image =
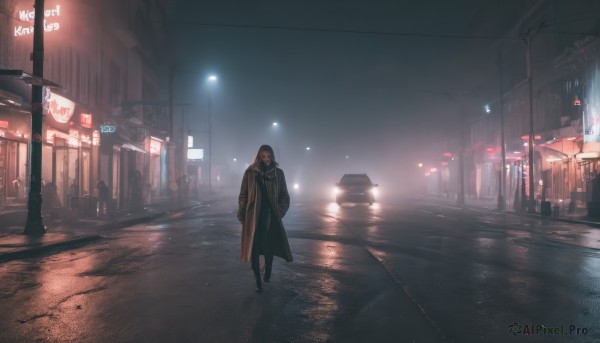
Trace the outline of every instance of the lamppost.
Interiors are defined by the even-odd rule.
[[[273,121],[271,126],[273,130],[274,134],[273,133],[274,140],[274,144],[272,144],[273,149],[279,163],[280,161],[281,163],[281,150],[280,146],[281,140],[279,139],[279,135],[278,133],[280,125],[278,121]]]
[[[498,210],[503,212],[506,208],[506,189],[507,191],[506,182],[506,153],[504,125],[504,99],[503,76],[503,69],[502,52],[500,52],[498,61],[499,71],[499,87],[500,95],[499,99],[500,111],[500,127],[501,149],[501,162],[500,185],[498,197]]]
[[[46,229],[43,223],[41,212],[41,203],[42,205],[41,190],[42,148],[42,121],[43,117],[42,96],[42,83],[32,84],[32,118],[31,149],[30,158],[31,164],[30,187],[28,201],[28,210],[27,219],[23,233],[30,235],[42,235],[46,233]],[[44,0],[35,0],[35,7],[34,30],[32,59],[33,63],[33,76],[42,79],[43,77],[44,41]]]
[[[209,197],[212,193],[212,93],[209,88],[208,95],[209,95],[208,102],[208,134],[209,138],[208,147],[208,169]],[[206,80],[211,84],[215,84],[218,80],[217,76],[211,74]]]
[[[530,29],[521,37],[526,45],[527,74],[529,97],[529,137],[528,141],[529,145],[528,154],[529,159],[528,163],[529,173],[528,171],[530,197],[528,209],[528,213],[536,213],[536,208],[534,178],[534,124],[533,101],[533,81],[532,58],[532,44],[534,36],[546,25],[542,23],[533,31]]]

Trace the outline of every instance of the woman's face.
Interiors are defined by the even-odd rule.
[[[267,166],[271,164],[271,154],[268,152],[270,151],[263,150],[260,154],[261,162],[263,162]]]

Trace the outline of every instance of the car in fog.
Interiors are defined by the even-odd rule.
[[[367,203],[370,205],[374,203],[378,185],[377,184],[373,184],[367,174],[344,174],[341,179],[336,185],[335,191],[336,201],[338,205],[345,203]]]

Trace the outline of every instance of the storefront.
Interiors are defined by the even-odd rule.
[[[25,203],[27,195],[28,165],[28,133],[30,130],[30,115],[23,112],[8,108],[5,106],[0,106],[0,206],[4,206],[17,203]]]
[[[31,89],[28,85],[20,80],[0,78],[0,208],[13,204],[24,204],[28,195],[28,179],[29,133],[31,129],[31,115],[27,105],[30,101]]]
[[[148,170],[148,189],[145,195],[145,200],[147,203],[151,203],[155,197],[159,196],[163,187],[162,183],[163,167],[166,163],[165,159],[166,155],[164,151],[165,149],[163,140],[152,136],[146,138],[146,149],[149,153]]]
[[[90,111],[59,95],[46,91],[44,102],[44,109],[46,113],[45,124],[43,128],[42,165],[42,179],[44,183],[54,182],[61,205],[65,207],[82,209],[91,205],[84,202],[82,199],[91,199],[95,194],[95,185],[97,181],[98,159],[99,131],[93,128],[93,116]]]

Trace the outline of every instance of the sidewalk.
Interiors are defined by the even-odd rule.
[[[24,224],[26,219],[26,211],[14,211],[0,213],[0,223],[4,223],[0,227],[0,263],[7,261],[31,256],[54,249],[70,247],[90,243],[102,239],[101,231],[122,228],[153,220],[174,211],[183,210],[199,206],[209,202],[207,199],[189,201],[186,205],[182,206],[173,201],[167,200],[148,205],[144,208],[143,212],[133,214],[126,211],[119,211],[113,214],[106,219],[92,218],[81,218],[66,225],[46,223],[47,231],[46,235],[35,237],[23,235]]]
[[[587,216],[587,209],[578,207],[574,213],[568,213],[566,205],[559,208],[559,213],[557,217],[553,216],[543,217],[540,214],[540,207],[536,208],[537,212],[536,214],[530,214],[526,212],[516,211],[512,208],[512,204],[507,204],[507,209],[503,212],[510,214],[537,218],[542,219],[589,225],[595,227],[600,227],[600,218],[595,218]],[[497,212],[497,199],[465,199],[465,208],[470,209]],[[447,206],[459,208],[456,199],[450,199],[435,195],[425,194],[418,197],[421,199],[427,201],[442,203]]]

